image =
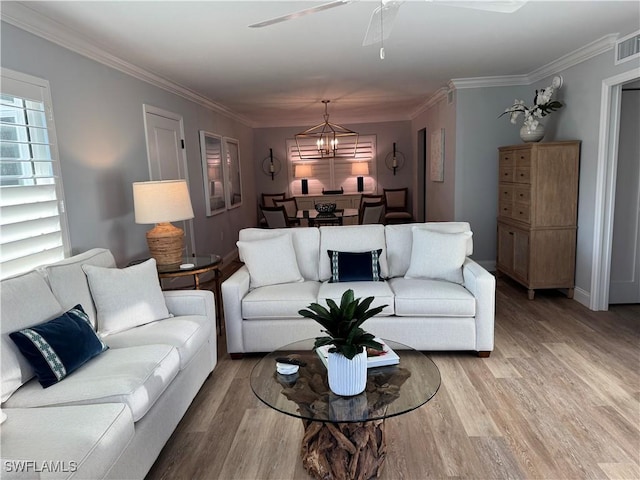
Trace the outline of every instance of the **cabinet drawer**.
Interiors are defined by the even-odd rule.
[[[531,171],[530,167],[516,167],[514,181],[517,183],[524,183],[528,184],[530,183],[531,175]]]
[[[516,166],[519,167],[527,167],[531,165],[531,151],[518,151],[518,152],[514,154]]]
[[[500,201],[499,204],[499,215],[505,217],[511,218],[512,216],[512,203],[510,202],[506,202]]]
[[[530,212],[530,206],[525,204],[521,204],[516,202],[513,207],[512,212],[512,218],[516,219],[523,222],[529,223],[531,215]]]
[[[512,202],[514,198],[513,194],[514,190],[512,185],[502,184],[503,183],[499,184],[499,202],[503,202],[510,203]]]
[[[531,201],[531,191],[529,186],[515,186],[514,193],[513,197],[514,201],[525,204],[530,205]]]
[[[513,151],[504,151],[499,153],[499,163],[500,167],[505,166],[511,166],[515,165],[515,156]]]
[[[514,180],[514,168],[512,165],[508,165],[504,166],[501,164],[499,168],[499,181],[504,182],[513,182]]]

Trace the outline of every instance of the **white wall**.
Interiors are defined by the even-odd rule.
[[[120,72],[3,22],[1,26],[1,60],[4,67],[46,79],[50,84],[73,254],[98,246],[111,249],[119,264],[148,255],[144,233],[152,226],[134,224],[131,182],[149,180],[142,105],[147,104],[183,115],[190,190],[195,214],[194,225],[197,252],[227,254],[234,249],[238,230],[254,221],[253,133],[251,128],[202,106]],[[248,199],[242,207],[214,217],[205,217],[204,193],[198,133],[200,129],[236,138],[240,141],[244,196]]]

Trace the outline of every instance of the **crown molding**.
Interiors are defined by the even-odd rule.
[[[447,95],[451,88],[450,87],[441,87],[423,103],[413,111],[411,112],[410,116],[411,120],[413,120],[426,111],[441,101],[447,99]]]
[[[249,127],[255,126],[250,120],[240,115],[202,95],[184,86],[169,80],[153,72],[127,62],[113,55],[96,45],[95,41],[30,8],[24,2],[2,2],[1,19],[6,22],[19,28],[102,64],[188,100],[233,119]]]
[[[357,116],[341,115],[338,120],[332,120],[333,123],[337,123],[344,126],[359,124],[379,123],[409,121],[413,119],[405,114],[387,114],[381,113],[375,116],[370,115],[362,116]],[[259,119],[254,122],[254,128],[300,128],[311,123],[308,116],[283,119],[271,119],[264,121]]]
[[[614,48],[620,33],[613,33],[604,36],[557,59],[531,72],[527,75],[529,79],[529,84],[559,73],[569,68],[608,51]]]

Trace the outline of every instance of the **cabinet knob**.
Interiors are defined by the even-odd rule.
[[[514,233],[515,232],[510,231],[508,232],[510,236],[511,234],[513,237]]]

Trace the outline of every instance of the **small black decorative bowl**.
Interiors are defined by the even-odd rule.
[[[327,214],[335,212],[336,208],[336,203],[319,203],[314,205],[317,212],[323,214]]]

